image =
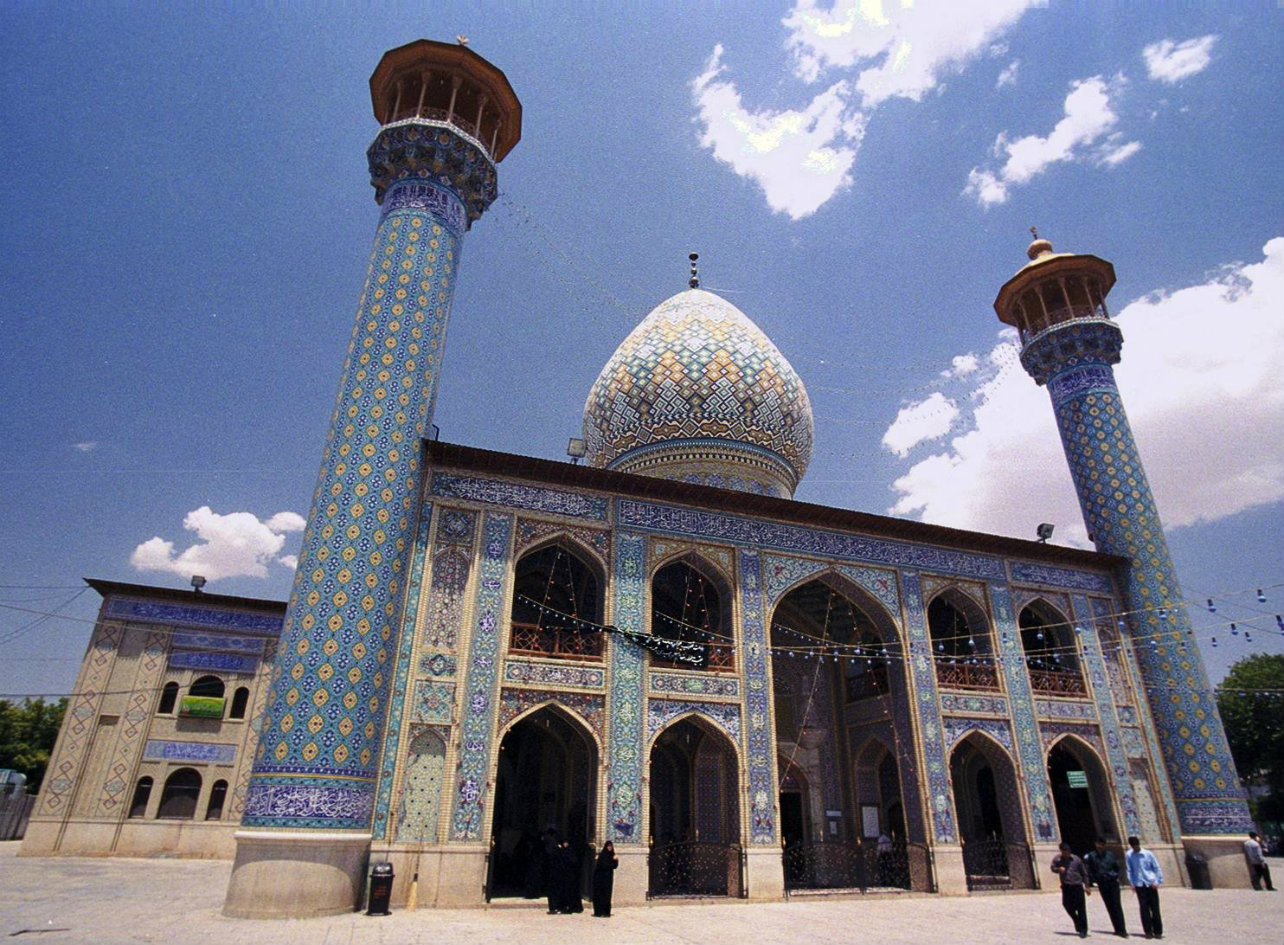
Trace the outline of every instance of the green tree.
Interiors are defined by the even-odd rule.
[[[1246,782],[1268,785],[1272,793],[1258,804],[1258,816],[1265,820],[1284,820],[1284,712],[1281,707],[1284,696],[1284,655],[1255,654],[1240,660],[1233,665],[1220,688],[1218,704],[1237,769]]]
[[[63,698],[55,703],[29,699],[20,704],[0,699],[0,768],[9,768],[23,773],[28,779],[27,788],[30,793],[37,793],[55,743],[67,705],[67,699]]]

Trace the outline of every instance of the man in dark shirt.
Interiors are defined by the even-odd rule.
[[[1063,906],[1074,922],[1075,930],[1081,938],[1087,937],[1088,933],[1085,898],[1089,893],[1088,889],[1090,881],[1082,860],[1071,852],[1069,844],[1062,842],[1060,846],[1060,853],[1052,862],[1052,872],[1059,874]]]
[[[1114,934],[1119,937],[1128,937],[1125,920],[1120,900],[1120,882],[1121,864],[1114,852],[1107,849],[1105,840],[1099,836],[1094,843],[1095,849],[1091,851],[1082,859],[1088,874],[1090,883],[1097,886],[1113,926]]]

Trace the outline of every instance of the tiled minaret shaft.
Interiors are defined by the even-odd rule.
[[[1050,243],[1036,238],[1029,248],[1030,262],[1002,288],[994,306],[1001,320],[1017,328],[1022,339],[1021,362],[1037,383],[1048,389],[1088,533],[1099,550],[1129,559],[1125,591],[1127,625],[1179,813],[1181,833],[1199,835],[1237,833],[1250,826],[1248,809],[1175,574],[1158,513],[1111,368],[1119,361],[1123,334],[1109,316],[1104,299],[1116,280],[1112,264],[1095,256],[1053,253]]]
[[[367,155],[381,216],[312,501],[245,808],[243,827],[299,831],[352,831],[368,845],[392,671],[399,638],[420,484],[421,442],[430,425],[464,234],[496,197],[496,164],[520,137],[521,107],[502,72],[465,47],[422,41],[386,53],[370,81],[379,132]],[[235,874],[226,911],[246,915],[234,902]],[[305,914],[288,903],[271,914]]]

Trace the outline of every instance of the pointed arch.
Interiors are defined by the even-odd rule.
[[[652,657],[654,665],[727,671],[734,670],[736,644],[732,617],[734,597],[734,584],[717,564],[697,550],[687,550],[668,557],[652,571],[650,579],[651,605],[650,633],[664,639],[700,644],[699,658],[695,663],[672,662]]]
[[[1043,597],[1037,597],[1024,605],[1018,616],[1018,627],[1032,690],[1037,693],[1065,696],[1085,696],[1087,691],[1080,663],[1078,641],[1066,614]]]
[[[1000,676],[993,655],[995,651],[992,623],[983,606],[963,587],[952,585],[938,590],[928,601],[925,609],[939,686],[946,688],[996,690],[1001,688]]]
[[[401,788],[401,798],[397,821],[397,840],[411,840],[423,843],[437,842],[445,772],[446,743],[441,733],[429,726],[417,731],[410,740]]]
[[[511,628],[509,651],[517,654],[570,659],[602,660],[604,651],[604,634],[599,629],[604,611],[606,572],[596,554],[572,536],[550,536],[524,552],[514,564]]]
[[[671,719],[648,744],[651,822],[648,827],[651,838],[661,845],[689,841],[725,844],[739,844],[742,831],[740,813],[740,787],[741,759],[736,741],[722,728],[698,712],[689,711]]]
[[[1046,761],[1061,840],[1070,843],[1073,851],[1080,855],[1088,851],[1097,836],[1116,841],[1120,839],[1119,820],[1115,805],[1116,791],[1112,789],[1109,768],[1095,747],[1074,733],[1061,733],[1047,748]],[[1069,766],[1078,763],[1078,769]]]
[[[602,753],[604,749],[602,738],[589,720],[583,717],[577,710],[562,703],[553,696],[524,707],[497,731],[496,743],[502,743],[503,738],[517,725],[545,710],[549,710],[575,728],[591,745],[595,752]]]

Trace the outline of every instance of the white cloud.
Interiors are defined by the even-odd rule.
[[[898,413],[897,418],[884,434],[882,444],[903,459],[913,447],[924,441],[938,439],[948,433],[959,414],[958,406],[939,392],[935,392],[926,399],[902,408]]]
[[[787,42],[795,60],[795,71],[800,77],[814,82],[825,68],[859,71],[855,84],[865,107],[871,108],[891,97],[904,97],[917,101],[937,86],[942,73],[961,71],[974,57],[989,55],[995,40],[1029,8],[1037,4],[1031,0],[991,0],[986,4],[960,3],[955,0],[930,0],[884,4],[879,0],[840,0],[823,10],[817,0],[800,0],[783,22],[791,32]]]
[[[93,451],[97,448],[98,444],[96,441],[83,441],[72,444],[72,448],[83,453],[88,453]]]
[[[1177,43],[1169,39],[1145,46],[1143,55],[1150,78],[1172,84],[1204,70],[1211,63],[1211,50],[1218,38],[1215,33]]]
[[[852,169],[870,115],[881,103],[896,96],[918,101],[949,72],[960,72],[976,57],[1006,54],[995,40],[1038,0],[993,0],[982,7],[948,0],[902,1],[885,7],[881,0],[840,0],[825,10],[814,0],[800,0],[783,21],[796,77],[813,84],[829,69],[843,73],[798,108],[754,110],[745,106],[735,81],[725,75],[722,44],[717,45],[704,72],[691,83],[702,133],[701,144],[740,175],[761,185],[771,208],[797,219],[807,216],[852,183]]]
[[[1136,300],[1117,314],[1126,341],[1116,377],[1165,525],[1170,528],[1219,519],[1251,507],[1284,500],[1284,376],[1278,370],[1284,350],[1284,236],[1267,242],[1260,263],[1231,265],[1205,283]],[[1058,540],[1086,546],[1087,538],[1048,399],[1018,364],[1016,345],[1006,330],[984,369],[973,380],[976,406],[967,431],[949,441],[948,448],[913,464],[891,487],[900,496],[889,512],[946,525],[1031,538],[1037,522],[1056,522]]]
[[[1020,65],[1020,60],[1013,60],[997,77],[995,88],[1000,89],[1007,86],[1016,84]]]
[[[815,97],[805,109],[751,112],[744,107],[735,85],[722,78],[722,46],[717,46],[705,72],[695,79],[692,86],[704,127],[701,144],[711,149],[716,158],[762,186],[770,207],[797,220],[814,212],[828,199],[851,183],[850,170],[863,135],[864,119],[846,106],[847,86],[840,81]]]
[[[941,372],[941,377],[948,378],[953,378],[973,373],[980,368],[980,362],[976,355],[972,353],[954,356],[951,362],[951,367]]]
[[[183,524],[186,530],[195,532],[199,541],[175,556],[175,544],[158,536],[136,546],[129,561],[139,571],[166,571],[188,577],[197,573],[212,581],[220,578],[241,576],[267,577],[267,563],[276,562],[294,568],[298,562],[294,555],[278,557],[286,541],[286,533],[303,530],[306,522],[294,512],[279,512],[263,522],[250,512],[237,512],[223,515],[213,512],[207,505],[186,514]]]
[[[1047,136],[1029,135],[1011,141],[1004,131],[998,135],[992,150],[995,157],[1004,160],[996,169],[973,168],[963,194],[974,196],[982,207],[1006,202],[1011,186],[1025,184],[1055,163],[1090,160],[1111,165],[1121,163],[1141,148],[1139,143],[1118,144],[1116,136],[1107,137],[1119,119],[1111,105],[1112,84],[1099,76],[1073,83],[1064,103],[1064,115]],[[1105,148],[1093,148],[1104,138]],[[1118,78],[1113,85],[1117,88],[1123,81]]]

